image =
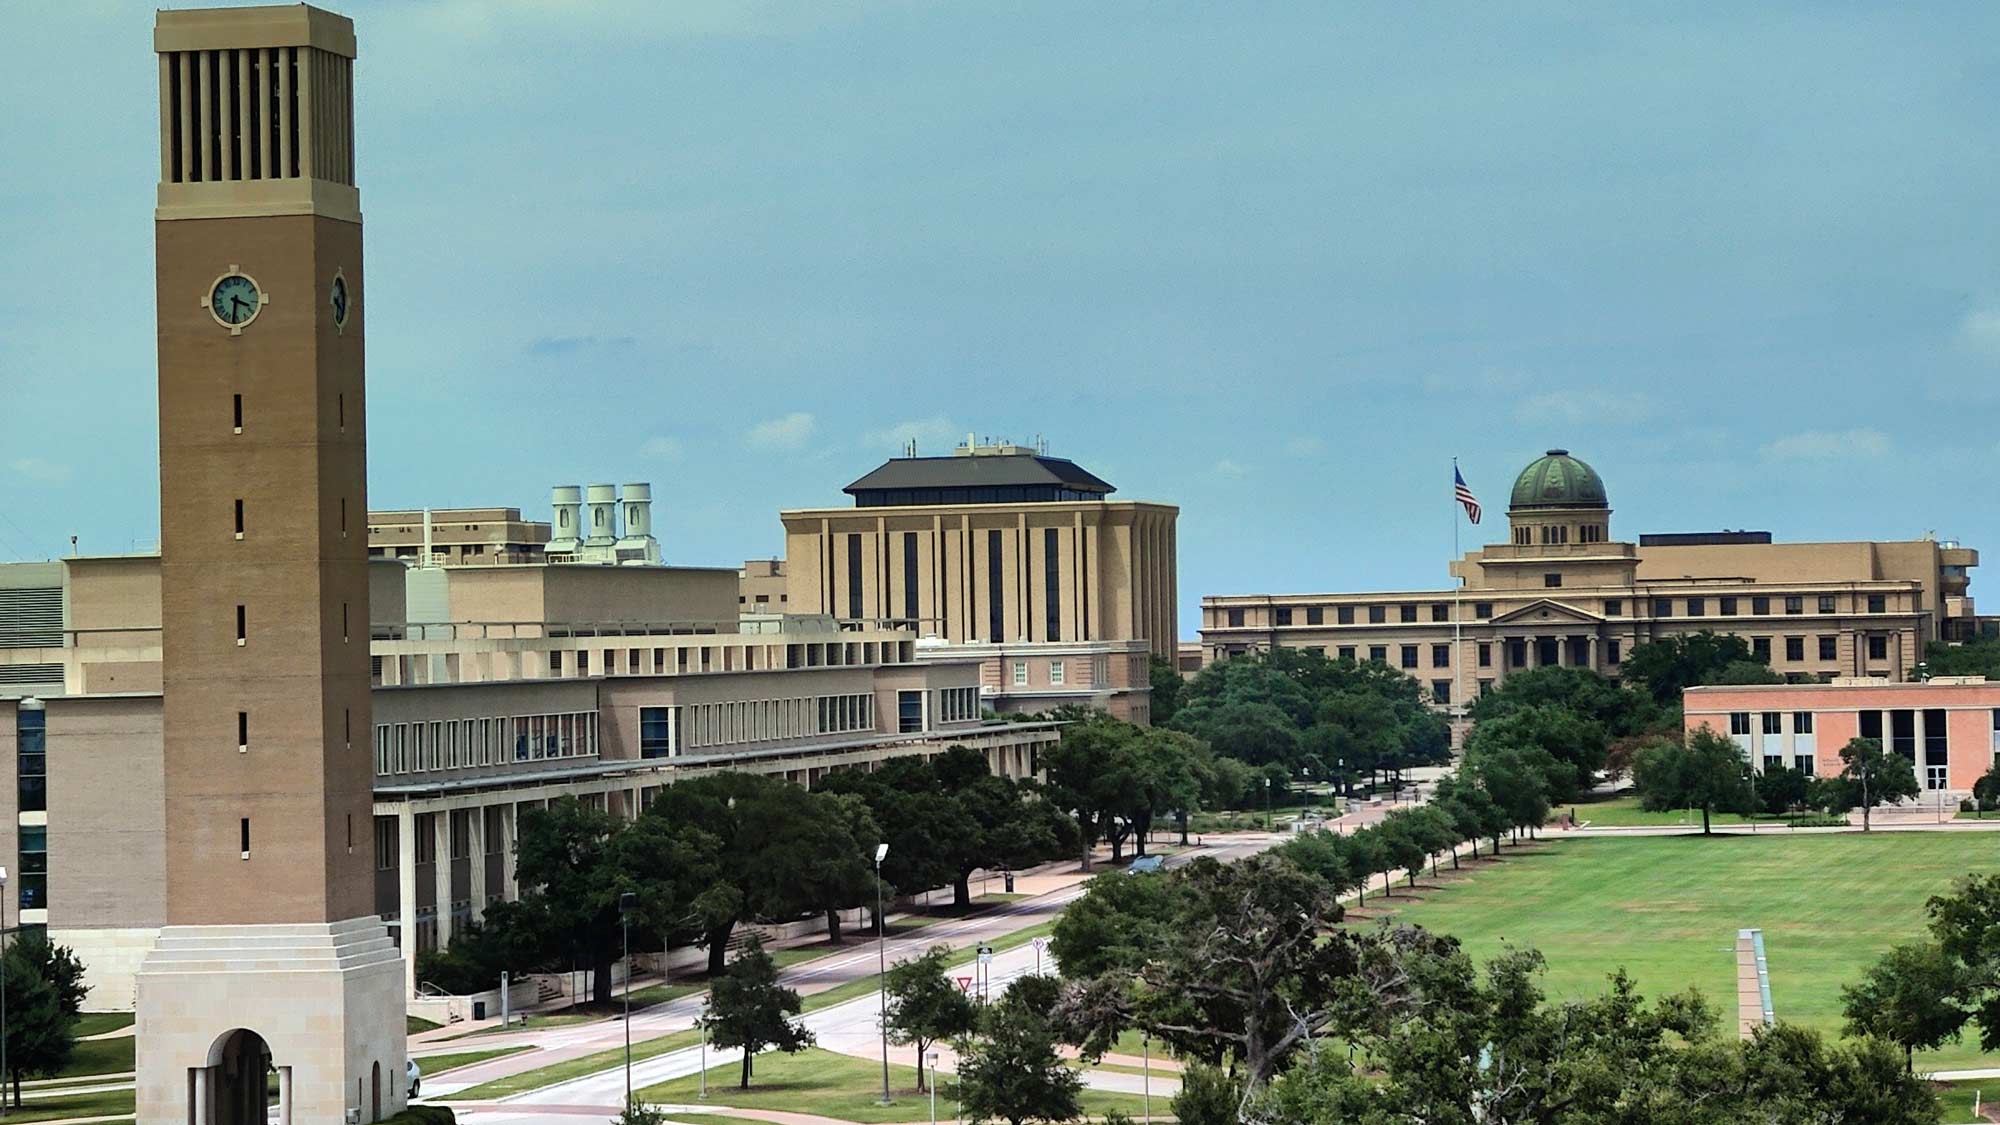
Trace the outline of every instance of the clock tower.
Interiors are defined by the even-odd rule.
[[[339,15],[300,5],[158,12],[154,38],[159,70],[161,159],[156,228],[167,923],[139,974],[137,992],[137,1118],[140,1125],[249,1125],[267,1120],[272,1072],[281,1122],[375,1121],[402,1109],[406,1002],[401,962],[374,907],[364,362],[366,295],[353,142],[353,24]]]

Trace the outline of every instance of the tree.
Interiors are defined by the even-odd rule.
[[[1926,677],[1978,675],[1993,681],[2000,681],[2000,638],[1988,636],[1961,643],[1934,641],[1927,644],[1920,674]]]
[[[75,1042],[75,1027],[79,1008],[89,989],[81,983],[83,967],[70,948],[51,943],[43,932],[25,931],[10,939],[5,953],[6,1059],[12,1106],[21,1107],[21,1086],[24,1078],[53,1078],[69,1063]]]
[[[1835,811],[1845,811],[1857,807],[1862,808],[1864,832],[1871,830],[1871,809],[1888,801],[1914,797],[1920,792],[1911,760],[1899,754],[1885,751],[1879,739],[1854,738],[1838,752],[1844,765],[1836,784],[1826,792]]]
[[[1746,663],[1768,665],[1768,658],[1759,659],[1743,637],[1704,630],[1691,635],[1672,636],[1633,646],[1621,663],[1621,672],[1625,682],[1643,685],[1657,704],[1663,707],[1677,707],[1686,687],[1722,682],[1724,670],[1732,665]],[[1739,669],[1732,682],[1745,682]],[[1773,682],[1766,679],[1748,682]]]
[[[618,1118],[614,1119],[614,1125],[669,1125],[670,1119],[665,1111],[657,1107],[648,1105],[635,1097],[628,1102]]]
[[[1711,815],[1716,810],[1749,815],[1756,806],[1748,765],[1735,742],[1705,726],[1689,735],[1684,744],[1662,743],[1645,749],[1636,760],[1633,777],[1643,808],[1655,811],[1691,808],[1701,809],[1703,835],[1712,834]]]
[[[1574,666],[1544,666],[1512,672],[1494,688],[1477,697],[1466,712],[1475,724],[1497,719],[1521,709],[1542,706],[1552,706],[1572,712],[1599,724],[1615,739],[1659,730],[1663,717],[1660,708],[1648,694],[1628,689],[1592,670]]]
[[[1811,777],[1801,771],[1782,766],[1772,767],[1767,765],[1766,769],[1754,778],[1756,804],[1761,812],[1771,815],[1779,815],[1807,804]]]
[[[1413,809],[1398,809],[1388,813],[1378,826],[1370,830],[1382,840],[1393,867],[1403,869],[1412,888],[1428,856],[1428,835]],[[1385,876],[1384,895],[1389,893],[1390,880]]]
[[[1975,782],[1972,792],[1978,810],[1982,812],[1991,811],[2000,805],[2000,762],[1996,762],[1993,768]]]
[[[1497,747],[1490,745],[1468,748],[1462,769],[1488,794],[1505,816],[1505,827],[1531,830],[1545,823],[1555,797],[1573,792],[1576,786],[1574,767],[1565,762],[1559,762],[1540,747]],[[1496,853],[1500,843],[1499,832],[1493,834]]]
[[[1467,753],[1490,748],[1537,748],[1573,768],[1577,786],[1605,767],[1609,736],[1602,724],[1582,714],[1557,705],[1522,706],[1475,726],[1467,740]],[[1550,793],[1552,801],[1568,799],[1574,792],[1574,784],[1569,791]]]
[[[1467,838],[1459,833],[1456,822],[1449,812],[1433,802],[1409,810],[1414,832],[1430,860],[1433,877],[1437,874],[1437,856],[1449,852],[1455,870],[1458,866],[1457,846]]]
[[[1173,1114],[1179,1125],[1239,1125],[1238,1107],[1241,1101],[1241,1089],[1227,1074],[1218,1068],[1195,1062],[1186,1065],[1183,1071],[1180,1090],[1171,1101]]]
[[[1272,703],[1230,700],[1217,704],[1203,702],[1189,705],[1177,714],[1174,726],[1202,740],[1215,752],[1257,766],[1275,763],[1289,767],[1297,759],[1300,749],[1300,728],[1286,712]]]
[[[1905,1069],[1913,1073],[1913,1052],[1917,1049],[1933,1049],[1958,1039],[1970,1015],[1958,1002],[1970,985],[1965,967],[1935,943],[1897,946],[1874,963],[1859,984],[1842,987],[1841,993],[1847,1034],[1857,1037],[1873,1035],[1905,1049]]]
[[[927,1088],[923,1062],[928,1047],[936,1041],[965,1036],[974,1030],[978,1015],[972,999],[945,975],[951,948],[939,945],[912,959],[896,962],[887,973],[886,1022],[892,1044],[914,1045],[918,1064],[918,1090]]]
[[[1082,1114],[1079,1098],[1084,1078],[1057,1054],[1058,1040],[1047,1015],[1053,996],[1047,978],[1025,977],[1018,980],[981,1017],[978,1036],[960,1046],[958,1076],[964,1111],[971,1120],[999,1118],[1015,1125],[1028,1121],[1072,1121]]]
[[[1299,834],[1272,850],[1272,854],[1282,857],[1324,883],[1336,898],[1362,884],[1366,877],[1357,876],[1350,865],[1351,849],[1347,846],[1349,838],[1322,829]]]
[[[1926,902],[1929,930],[1942,951],[1962,968],[1961,990],[1955,999],[1979,1026],[1982,1051],[2000,1050],[2000,874],[1962,877],[1951,895],[1934,896]]]
[[[761,936],[753,936],[729,965],[725,973],[711,985],[702,1020],[716,1046],[743,1049],[740,1088],[749,1088],[755,1054],[770,1046],[791,1054],[814,1044],[814,1034],[792,1018],[803,1009],[798,992],[778,985],[775,963],[763,947]]]
[[[1165,725],[1171,721],[1181,705],[1182,697],[1186,690],[1187,682],[1171,660],[1155,654],[1149,658],[1150,713],[1149,720],[1154,725]]]

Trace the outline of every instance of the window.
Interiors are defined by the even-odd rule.
[[[1719,613],[1723,616],[1734,616],[1738,614],[1739,603],[1738,598],[1731,596],[1719,597]]]
[[[1431,610],[1431,621],[1436,622],[1446,622],[1450,620],[1450,606],[1446,603],[1433,603]]]
[[[239,828],[241,857],[248,860],[250,853],[250,821],[248,817],[240,819]]]
[[[1560,525],[1551,525],[1542,527],[1542,544],[1547,545],[1566,545],[1568,528]]]
[[[1489,694],[1494,689],[1495,681],[1491,679],[1480,679],[1478,682],[1478,694],[1482,696]]]
[[[1793,730],[1795,734],[1812,734],[1814,730],[1814,717],[1812,712],[1808,711],[1793,712],[1792,718],[1793,724]]]
[[[1492,645],[1488,642],[1480,642],[1477,647],[1477,662],[1479,667],[1490,667],[1492,662]]]
[[[972,721],[979,718],[977,687],[943,688],[939,692],[939,722],[950,723]]]
[[[1027,662],[1018,660],[1013,663],[1012,678],[1014,686],[1025,686],[1028,681],[1028,667]]]
[[[1780,712],[1763,712],[1761,716],[1761,725],[1762,733],[1766,735],[1778,735],[1782,733],[1782,717]]]
[[[1879,635],[1868,636],[1867,643],[1867,652],[1869,660],[1885,660],[1887,656],[1887,638]]]
[[[640,750],[642,758],[655,758],[672,756],[673,750],[671,709],[667,707],[641,707],[639,714],[640,736]]]
[[[1785,659],[1789,661],[1802,661],[1804,657],[1804,646],[1805,638],[1795,636],[1785,638]]]
[[[864,612],[863,581],[862,539],[861,534],[849,534],[847,538],[846,557],[847,617],[860,619]],[[996,633],[994,640],[1000,639]]]
[[[1451,690],[1452,684],[1450,680],[1434,680],[1430,683],[1433,702],[1442,705],[1448,705],[1451,701]]]
[[[1770,773],[1782,768],[1782,755],[1766,754],[1763,758],[1763,772]]]
[[[1432,668],[1446,668],[1450,666],[1451,660],[1451,650],[1449,644],[1433,644],[1432,649]]]
[[[1399,607],[1399,621],[1403,623],[1413,623],[1417,621],[1417,607],[1414,605],[1403,605]]]
[[[1872,594],[1867,596],[1867,613],[1881,613],[1886,612],[1886,596],[1881,594]]]
[[[1793,758],[1793,768],[1799,772],[1809,777],[1814,775],[1815,756],[1810,754],[1795,754]]]
[[[1337,650],[1337,655],[1339,659],[1346,660],[1354,660],[1356,651],[1354,646],[1340,646]]]
[[[989,619],[989,639],[997,644],[1005,640],[1004,588],[1002,541],[1001,530],[993,529],[988,531],[987,544]],[[1241,610],[1231,611],[1231,624],[1241,625]]]
[[[1048,670],[1050,686],[1064,686],[1066,674],[1065,662],[1061,660],[1050,660]]]
[[[1418,665],[1418,645],[1401,645],[1400,650],[1400,665],[1406,669],[1415,669]]]
[[[1545,588],[1556,588],[1562,586],[1562,577],[1560,573],[1546,573],[1543,575]]]
[[[1837,660],[1837,640],[1835,636],[1822,635],[1817,638],[1817,644],[1818,658],[1823,661]]]
[[[1368,607],[1368,619],[1370,623],[1378,624],[1386,622],[1386,607],[1379,605],[1372,605]]]
[[[1822,594],[1817,597],[1817,611],[1822,614],[1830,614],[1836,612],[1836,601],[1835,596]]]
[[[46,826],[20,826],[18,830],[18,841],[20,877],[19,905],[21,909],[46,909],[47,831]]]
[[[1757,637],[1752,640],[1753,655],[1768,664],[1771,652],[1771,642],[1769,637]]]
[[[1044,533],[1045,639],[1058,642],[1061,638],[1060,616],[1061,600],[1059,534],[1057,528],[1045,528]],[[910,535],[908,554],[914,557],[914,535]],[[913,610],[909,616],[916,616]]]
[[[1354,607],[1345,605],[1337,607],[1336,618],[1338,624],[1349,625],[1354,623]]]
[[[1308,607],[1306,611],[1306,623],[1309,625],[1322,625],[1324,622],[1324,611],[1323,607]]]
[[[918,537],[916,532],[905,532],[903,536],[903,553],[904,616],[914,623],[919,615],[919,588]],[[768,603],[768,594],[756,595],[757,603]]]
[[[1621,641],[1614,639],[1606,640],[1605,654],[1607,663],[1615,665],[1621,661]]]
[[[236,608],[236,632],[235,639],[238,646],[246,645],[247,638],[247,623],[246,606],[239,604]]]
[[[1686,600],[1687,617],[1699,617],[1705,615],[1705,598],[1691,597]]]
[[[22,708],[16,712],[17,739],[16,746],[18,789],[18,810],[24,812],[46,811],[46,710]]]
[[[1515,527],[1513,533],[1513,537],[1515,545],[1532,545],[1532,532],[1530,528],[1524,527]]]
[[[898,733],[916,733],[924,730],[924,692],[917,690],[904,690],[898,692]]]
[[[1493,607],[1491,602],[1477,602],[1475,605],[1475,617],[1482,620],[1491,618],[1493,614]]]
[[[1386,663],[1386,646],[1381,646],[1370,646],[1369,651],[1369,660],[1378,663]]]
[[[244,535],[245,528],[244,513],[244,502],[241,498],[234,501],[234,532],[236,539],[241,540]]]
[[[1231,608],[1226,611],[1226,619],[1228,627],[1237,628],[1243,627],[1244,622],[1244,611],[1239,608]],[[996,636],[995,640],[1001,639]]]
[[[1802,596],[1787,596],[1784,600],[1784,613],[1794,615],[1804,613],[1804,600]]]
[[[1621,616],[1623,610],[1622,599],[1606,599],[1603,604],[1603,612],[1605,616]]]
[[[1658,617],[1667,617],[1672,616],[1672,603],[1670,598],[1654,598],[1653,603],[1653,616]]]
[[[1289,608],[1278,608],[1274,610],[1274,625],[1282,627],[1292,625],[1292,610]]]
[[[1751,732],[1750,717],[1749,712],[1731,712],[1730,717],[1730,734],[1735,735],[1747,735]]]
[[[1767,615],[1770,611],[1770,600],[1768,596],[1752,596],[1752,615]]]
[[[239,711],[237,715],[237,723],[238,747],[240,752],[248,750],[248,717],[247,712]]]

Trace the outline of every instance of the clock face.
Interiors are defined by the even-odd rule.
[[[257,315],[263,302],[262,294],[255,282],[241,274],[231,274],[218,279],[209,296],[210,311],[223,324],[235,327],[245,325]]]
[[[343,276],[336,276],[332,282],[330,300],[334,324],[338,327],[343,327],[346,322],[350,306],[350,296]]]

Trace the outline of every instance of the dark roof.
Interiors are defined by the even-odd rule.
[[[1078,491],[1109,493],[1116,487],[1066,459],[1029,454],[984,455],[894,458],[842,489],[849,494],[887,490],[943,489],[1039,486],[1057,486]]]
[[[1641,534],[1640,546],[1687,546],[1749,544],[1770,544],[1774,541],[1770,531],[1746,531],[1733,531],[1682,533],[1661,533]]]

